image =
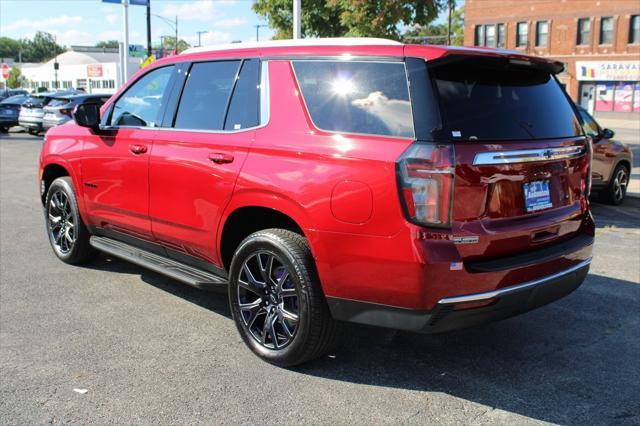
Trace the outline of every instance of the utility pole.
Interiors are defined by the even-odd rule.
[[[297,39],[301,38],[301,0],[293,0],[293,39]]]
[[[178,17],[176,14],[175,21],[175,53],[176,55],[179,53],[178,48],[178,41],[179,43],[178,34]]]
[[[123,45],[122,47],[123,51],[121,56],[122,58],[122,84],[126,83],[128,76],[128,55],[129,45],[128,22],[128,10],[129,0],[122,0],[123,12]]]
[[[452,16],[452,10],[454,6],[455,8],[455,0],[449,0],[448,17],[448,24],[447,41],[447,45],[451,45],[451,36]]]
[[[197,31],[198,42],[198,46],[196,47],[200,47],[201,45],[201,35],[210,32],[208,31]]]
[[[151,0],[147,0],[146,10],[147,32],[147,57],[148,57],[152,55],[151,34],[151,9],[150,4]]]

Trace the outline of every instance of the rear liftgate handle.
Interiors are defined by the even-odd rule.
[[[234,159],[233,155],[222,153],[213,153],[208,155],[208,157],[213,163],[218,164],[225,164],[232,163]]]

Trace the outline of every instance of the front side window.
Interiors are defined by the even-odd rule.
[[[196,63],[192,65],[183,91],[174,124],[174,128],[206,130],[223,130],[224,126],[225,111],[242,61],[235,61],[223,61]]]
[[[547,21],[541,21],[536,23],[536,47],[548,47],[548,37],[549,29]]]
[[[516,43],[517,47],[526,47],[528,42],[528,24],[525,22],[519,22],[517,25],[517,32]]]
[[[589,45],[591,42],[591,22],[590,18],[582,18],[578,20],[578,24],[577,45]]]
[[[296,76],[304,100],[312,121],[317,128],[330,131],[412,138],[414,134],[412,112],[404,63],[398,62],[304,61],[292,61]]]
[[[122,96],[115,102],[111,119],[111,125],[120,126],[153,127],[158,126],[161,119],[160,115],[168,90],[168,84],[173,72],[173,65],[152,70],[130,86]]]
[[[614,25],[612,17],[602,17],[600,25],[600,44],[612,44],[613,40],[613,29]]]
[[[630,20],[629,39],[629,43],[634,44],[640,43],[640,15],[631,16]]]

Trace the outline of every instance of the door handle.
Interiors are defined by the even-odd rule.
[[[129,147],[130,152],[137,155],[140,154],[147,152],[147,147],[146,145],[130,144]]]
[[[213,154],[209,154],[208,159],[217,164],[225,164],[230,163],[234,161],[234,157],[232,155],[223,153],[211,153]]]

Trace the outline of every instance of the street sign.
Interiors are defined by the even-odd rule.
[[[1,68],[2,76],[3,79],[8,79],[9,73],[9,66],[5,63],[3,63]]]

